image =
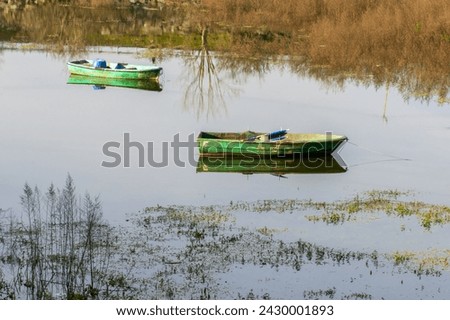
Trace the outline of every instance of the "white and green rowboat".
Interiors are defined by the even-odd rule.
[[[201,132],[197,139],[200,155],[205,156],[232,156],[236,157],[243,156],[247,157],[258,156],[277,156],[277,157],[301,155],[319,155],[330,154],[334,152],[344,143],[349,139],[346,136],[329,133],[320,134],[314,133],[287,133],[287,130],[280,130],[268,134],[249,131],[241,133],[227,132]]]
[[[67,62],[69,73],[77,75],[90,76],[100,78],[129,79],[157,79],[162,73],[162,67],[154,65],[134,65],[126,63],[116,63],[112,62],[108,63],[104,60],[79,60],[75,61]]]

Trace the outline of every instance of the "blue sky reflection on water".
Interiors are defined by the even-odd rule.
[[[448,105],[439,105],[433,101],[426,105],[411,98],[407,103],[393,87],[389,91],[387,105],[387,123],[382,119],[386,90],[348,84],[344,91],[328,87],[322,83],[273,67],[265,76],[249,75],[237,82],[228,77],[226,71],[218,74],[226,91],[224,96],[226,108],[208,116],[204,114],[196,115],[196,105],[185,106],[184,98],[190,72],[181,58],[171,58],[162,62],[165,74],[163,92],[157,92],[108,87],[104,90],[93,90],[91,86],[65,84],[68,76],[64,58],[56,57],[44,52],[5,51],[1,55],[0,71],[1,121],[0,129],[1,139],[0,207],[17,209],[22,188],[25,182],[45,188],[52,182],[61,187],[68,172],[73,176],[79,191],[101,195],[106,219],[122,221],[125,212],[137,211],[148,205],[163,204],[224,204],[230,201],[293,198],[331,201],[350,197],[359,192],[375,189],[413,190],[421,200],[448,204],[450,173],[446,168],[450,159],[450,154],[445,147],[450,137],[450,115]],[[132,140],[145,144],[151,141],[157,148],[154,152],[155,160],[160,159],[162,141],[172,142],[175,134],[179,133],[182,140],[201,131],[270,131],[281,127],[289,129],[293,132],[331,132],[348,136],[351,141],[339,152],[349,168],[346,173],[329,175],[289,175],[287,180],[268,175],[245,176],[240,174],[196,173],[195,167],[176,167],[172,160],[167,168],[137,168],[137,154],[132,155],[133,162],[130,168],[102,168],[100,162],[111,160],[102,154],[103,143],[110,141],[123,142],[123,133],[129,133]],[[109,53],[91,53],[88,58],[103,57],[107,59],[141,63],[148,63],[148,59],[139,58],[134,54]],[[187,161],[187,152],[182,155]]]

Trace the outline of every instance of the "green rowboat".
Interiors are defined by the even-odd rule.
[[[136,79],[129,79],[107,78],[96,77],[77,75],[73,75],[71,74],[67,80],[67,84],[89,85],[98,87],[102,88],[110,86],[111,87],[119,87],[137,89],[152,91],[162,91],[162,86],[157,79],[148,79],[144,80]]]
[[[69,72],[72,74],[104,78],[129,79],[155,79],[159,77],[162,72],[162,67],[151,65],[146,66],[140,65],[135,65],[124,63],[107,63],[103,60],[78,60],[67,63]]]
[[[257,157],[262,156],[276,156],[280,157],[298,155],[319,155],[330,154],[337,150],[348,138],[342,135],[336,135],[329,133],[324,134],[306,133],[285,133],[276,140],[270,140],[266,138],[271,135],[269,134],[248,131],[242,133],[220,132],[201,132],[197,139],[200,154],[206,156],[232,156],[236,157],[243,156]]]
[[[231,173],[254,174],[269,174],[277,176],[283,176],[287,174],[333,174],[347,172],[347,166],[337,153],[336,155],[325,155],[317,157],[292,157],[286,158],[270,157],[254,158],[216,157],[200,156],[197,163],[197,173]]]

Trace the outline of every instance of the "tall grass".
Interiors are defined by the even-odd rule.
[[[23,10],[23,14],[4,10],[2,17],[5,25],[12,25],[24,31],[20,35],[41,40],[93,44],[99,33],[104,36],[113,35],[146,36],[150,39],[156,34],[180,34],[199,33],[207,26],[210,30],[210,37],[225,33],[231,36],[217,38],[227,42],[222,44],[210,40],[210,46],[237,52],[257,51],[263,54],[307,54],[314,63],[337,65],[344,67],[354,64],[356,60],[381,65],[403,65],[408,61],[438,61],[441,67],[448,68],[450,45],[450,2],[446,0],[272,0],[195,0],[172,1],[140,0],[131,6],[128,0],[90,0],[60,1],[54,0],[52,6],[39,10]],[[75,11],[55,4],[70,4],[72,8],[78,6],[85,8],[104,7],[98,10]]]
[[[395,57],[395,63],[401,65],[407,60],[425,60],[429,57],[437,58],[447,68],[450,49],[450,2],[446,0],[402,0],[398,1],[386,0],[304,0],[300,1],[294,0],[203,0],[203,7],[209,14],[200,14],[206,22],[220,26],[225,26],[234,31],[237,46],[249,31],[269,43],[283,37],[282,45],[278,47],[277,53],[293,53],[297,51],[306,51],[313,61],[317,63],[337,64],[341,66],[352,65],[357,58],[381,64]],[[271,46],[272,51],[276,48]]]
[[[436,67],[448,68],[448,61],[450,45],[450,2],[445,0],[413,0],[391,1],[386,0],[370,1],[379,3],[370,7],[354,9],[351,4],[358,1],[348,1],[332,0],[326,2],[330,8],[328,13],[311,27],[309,45],[309,53],[314,62],[338,65],[345,68],[353,65],[359,60],[373,65],[404,66],[409,62],[414,62],[418,64],[425,64],[432,63]],[[337,8],[340,1],[342,9],[332,8],[332,4]],[[346,5],[349,9],[345,10]]]
[[[129,293],[133,291],[124,281],[117,282],[124,277],[121,272],[113,269],[113,259],[116,239],[111,228],[103,218],[100,200],[87,194],[83,197],[78,197],[72,178],[68,175],[64,188],[60,190],[51,185],[44,194],[26,183],[21,198],[22,214],[16,214],[1,212],[0,219],[0,299],[96,299],[125,298],[124,292]],[[8,275],[3,275],[3,270],[9,270]]]

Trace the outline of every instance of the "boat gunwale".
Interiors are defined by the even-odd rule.
[[[214,134],[223,135],[230,135],[234,134],[238,137],[242,136],[243,137],[246,133],[250,133],[255,136],[263,135],[267,133],[253,132],[236,133],[230,132],[207,132],[203,131],[198,134],[197,141],[199,142],[208,141],[233,143],[258,144],[258,145],[263,144],[273,145],[276,144],[290,144],[288,145],[297,144],[314,143],[347,141],[349,139],[344,135],[327,134],[311,133],[286,133],[286,139],[270,141],[262,141],[248,140],[250,136],[245,139],[232,138],[212,137],[202,137],[202,134],[207,134],[213,136]],[[293,139],[299,136],[304,136],[304,139]],[[308,136],[313,137],[308,139],[307,138]]]
[[[94,67],[92,64],[94,60],[79,60],[75,61],[71,61],[67,62],[67,65],[72,67],[85,69],[88,70],[95,71],[114,72],[119,73],[123,72],[130,73],[153,73],[157,71],[160,72],[162,71],[162,67],[158,66],[148,65],[139,65],[124,63],[123,64],[132,68],[117,69],[109,67],[104,68],[100,67]],[[78,63],[76,62],[87,61],[84,63]],[[118,63],[115,62],[111,64],[117,65]]]

